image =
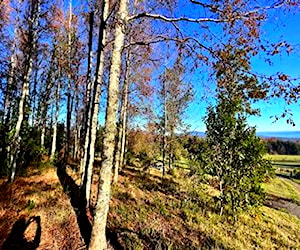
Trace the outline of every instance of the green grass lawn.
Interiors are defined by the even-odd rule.
[[[297,162],[300,166],[300,155],[269,155],[269,154],[265,156],[266,158],[267,159],[268,159],[275,163],[292,163],[297,164]]]

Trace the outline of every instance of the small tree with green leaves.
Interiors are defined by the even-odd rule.
[[[254,78],[245,73],[249,69],[249,65],[246,67],[244,63],[245,57],[240,51],[230,48],[221,56],[221,60],[215,65],[217,74],[218,88],[217,87],[218,94],[216,107],[209,107],[206,122],[207,129],[208,157],[208,168],[210,173],[218,178],[220,191],[219,202],[221,213],[225,212],[231,214],[235,214],[239,211],[251,206],[260,204],[264,197],[264,193],[262,189],[261,184],[268,172],[272,170],[269,162],[263,158],[264,152],[264,145],[255,134],[255,128],[247,125],[246,118],[248,113],[256,113],[250,108],[249,99],[244,98],[251,85],[251,92],[257,83]]]

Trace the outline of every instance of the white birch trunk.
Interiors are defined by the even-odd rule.
[[[31,54],[28,55],[28,62],[27,71],[26,71],[22,88],[20,100],[18,110],[18,118],[12,139],[12,143],[11,141],[9,156],[10,155],[9,167],[11,170],[9,181],[14,181],[16,170],[16,155],[19,150],[20,144],[20,133],[21,127],[24,117],[24,107],[26,102],[26,98],[29,94],[30,82],[30,77],[32,72],[33,58],[33,51],[35,51],[36,47],[37,32],[37,28],[39,20],[40,10],[40,1],[36,1],[36,13],[33,14],[32,39],[32,44],[29,45],[32,46]]]
[[[88,47],[88,61],[87,78],[86,97],[85,105],[84,118],[84,134],[86,134],[89,126],[87,122],[88,122],[88,116],[91,104],[91,95],[92,83],[91,76],[93,53],[93,48],[92,50],[93,42],[93,36],[94,16],[94,12],[92,12],[90,13],[89,22],[89,35],[88,40],[89,38]]]
[[[54,124],[53,129],[52,142],[51,151],[50,160],[53,161],[55,156],[56,150],[57,131],[58,119],[59,114],[60,98],[60,82],[58,81],[56,92],[56,111]]]
[[[11,89],[13,82],[13,76],[15,68],[15,62],[14,53],[10,58],[10,65],[8,78],[7,83],[5,99],[4,106],[5,104],[4,111],[4,116],[3,121],[5,125],[8,123],[10,117],[11,103]]]
[[[99,111],[101,90],[102,82],[102,77],[104,69],[104,65],[105,61],[103,49],[106,42],[106,36],[105,23],[107,18],[109,14],[109,2],[104,1],[102,9],[102,15],[101,22],[99,27],[98,56],[96,74],[95,81],[93,85],[94,88],[92,102],[90,107],[88,119],[89,121],[89,129],[87,133],[88,137],[88,141],[88,145],[86,153],[84,157],[85,162],[84,167],[84,174],[82,180],[82,189],[85,194],[85,196],[87,203],[87,208],[90,203],[90,198],[93,167],[94,162],[95,150],[95,145],[97,132],[98,118]],[[89,118],[90,116],[91,120]]]
[[[71,39],[72,17],[72,0],[70,0],[69,3],[69,17],[68,24],[69,28],[68,35],[68,68],[68,78],[67,97],[67,118],[66,123],[67,127],[66,140],[66,144],[65,161],[67,161],[69,155],[70,149],[71,126],[72,109],[71,98],[71,49],[72,43]],[[68,163],[66,162],[65,162],[66,164]]]
[[[164,109],[163,116],[164,116],[163,133],[163,140],[162,157],[162,166],[163,170],[162,175],[165,176],[166,169],[165,166],[166,155],[167,139],[166,135],[167,127],[167,114],[166,91],[166,84],[164,80],[163,82],[163,89]]]
[[[107,217],[109,206],[111,187],[111,183],[113,159],[115,140],[117,129],[116,125],[117,119],[118,99],[122,52],[125,36],[125,31],[126,19],[128,16],[128,0],[119,0],[119,8],[117,16],[115,32],[114,45],[111,62],[108,91],[105,125],[103,143],[103,150],[102,154],[103,158],[101,164],[99,186],[97,201],[94,218],[89,249],[94,250],[102,250],[107,249],[106,231]]]
[[[130,53],[130,49],[127,53],[125,79],[123,87],[123,95],[122,99],[120,117],[120,121],[118,135],[118,141],[116,147],[115,154],[115,158],[114,175],[113,182],[115,185],[118,181],[118,178],[119,168],[122,167],[121,163],[121,159],[123,162],[123,158],[124,150],[123,143],[125,144],[124,137],[126,134],[126,119],[127,113],[128,97],[128,93],[130,81],[130,62],[131,58]]]
[[[41,136],[41,148],[44,148],[45,142],[45,136],[46,128],[44,124],[42,125]]]
[[[124,112],[122,122],[122,129],[121,144],[119,166],[121,168],[123,168],[124,164],[124,160],[126,144],[127,126],[127,121],[128,107],[129,89],[128,91],[129,85],[129,83],[125,92],[124,101]]]
[[[87,79],[86,100],[86,104],[84,116],[84,121],[85,125],[84,130],[84,139],[85,137],[83,152],[83,157],[81,158],[80,167],[80,173],[82,178],[81,181],[81,185],[84,185],[85,172],[85,168],[87,160],[88,155],[88,151],[90,143],[90,134],[91,112],[91,105],[93,98],[91,91],[94,85],[92,83],[91,76],[92,62],[93,52],[92,48],[93,40],[93,34],[94,16],[93,12],[90,13],[89,28],[90,28],[89,33],[89,45],[88,62]]]

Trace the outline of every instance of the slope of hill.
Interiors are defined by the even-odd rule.
[[[182,171],[163,180],[160,172],[155,168],[146,173],[136,169],[128,168],[122,171],[118,185],[113,187],[108,222],[107,232],[111,248],[118,249],[208,249],[216,248],[227,249],[295,249],[300,248],[300,219],[290,214],[287,209],[270,205],[270,200],[263,206],[246,213],[242,213],[234,220],[229,220],[214,212],[214,197],[219,192],[212,185],[196,183]],[[37,244],[39,249],[86,249],[84,241],[88,241],[92,219],[90,211],[84,210],[84,204],[80,199],[78,189],[79,175],[68,167],[66,174],[57,176],[56,168],[50,167],[40,173],[31,170],[29,177],[18,177],[15,183],[7,185],[1,179],[0,206],[0,246],[20,242],[28,244]],[[274,179],[267,188],[273,197],[290,199],[289,193],[293,196],[293,200],[300,201],[300,194],[292,185],[280,184],[282,179]],[[93,196],[92,208],[95,204],[98,175],[97,170],[94,176],[92,198]],[[15,228],[21,221],[30,223],[22,229],[16,232]]]

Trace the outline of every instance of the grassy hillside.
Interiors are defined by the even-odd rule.
[[[295,249],[300,248],[300,219],[293,215],[286,209],[271,206],[268,199],[266,205],[246,213],[240,214],[235,220],[227,220],[214,211],[214,195],[218,195],[218,190],[207,184],[197,184],[182,171],[177,171],[174,176],[161,180],[161,174],[157,169],[152,169],[147,173],[143,173],[136,169],[127,169],[122,172],[118,185],[113,187],[111,205],[108,223],[108,235],[112,247],[119,249],[209,249],[217,248],[226,249],[274,249]],[[15,183],[9,186],[1,185],[0,222],[0,244],[11,238],[13,225],[22,218],[26,220],[33,216],[40,216],[41,235],[38,249],[84,249],[84,239],[89,236],[83,234],[89,232],[89,224],[92,220],[89,212],[83,217],[78,214],[80,202],[74,203],[74,195],[80,178],[72,169],[67,170],[69,177],[62,178],[57,176],[56,171],[52,166],[44,171],[28,177],[19,177]],[[300,201],[300,194],[295,185],[278,178],[264,185],[272,198]],[[28,242],[32,241],[35,230],[34,223],[30,223],[33,228],[22,233]],[[93,196],[93,207],[95,202],[97,177],[97,172],[94,177]]]

